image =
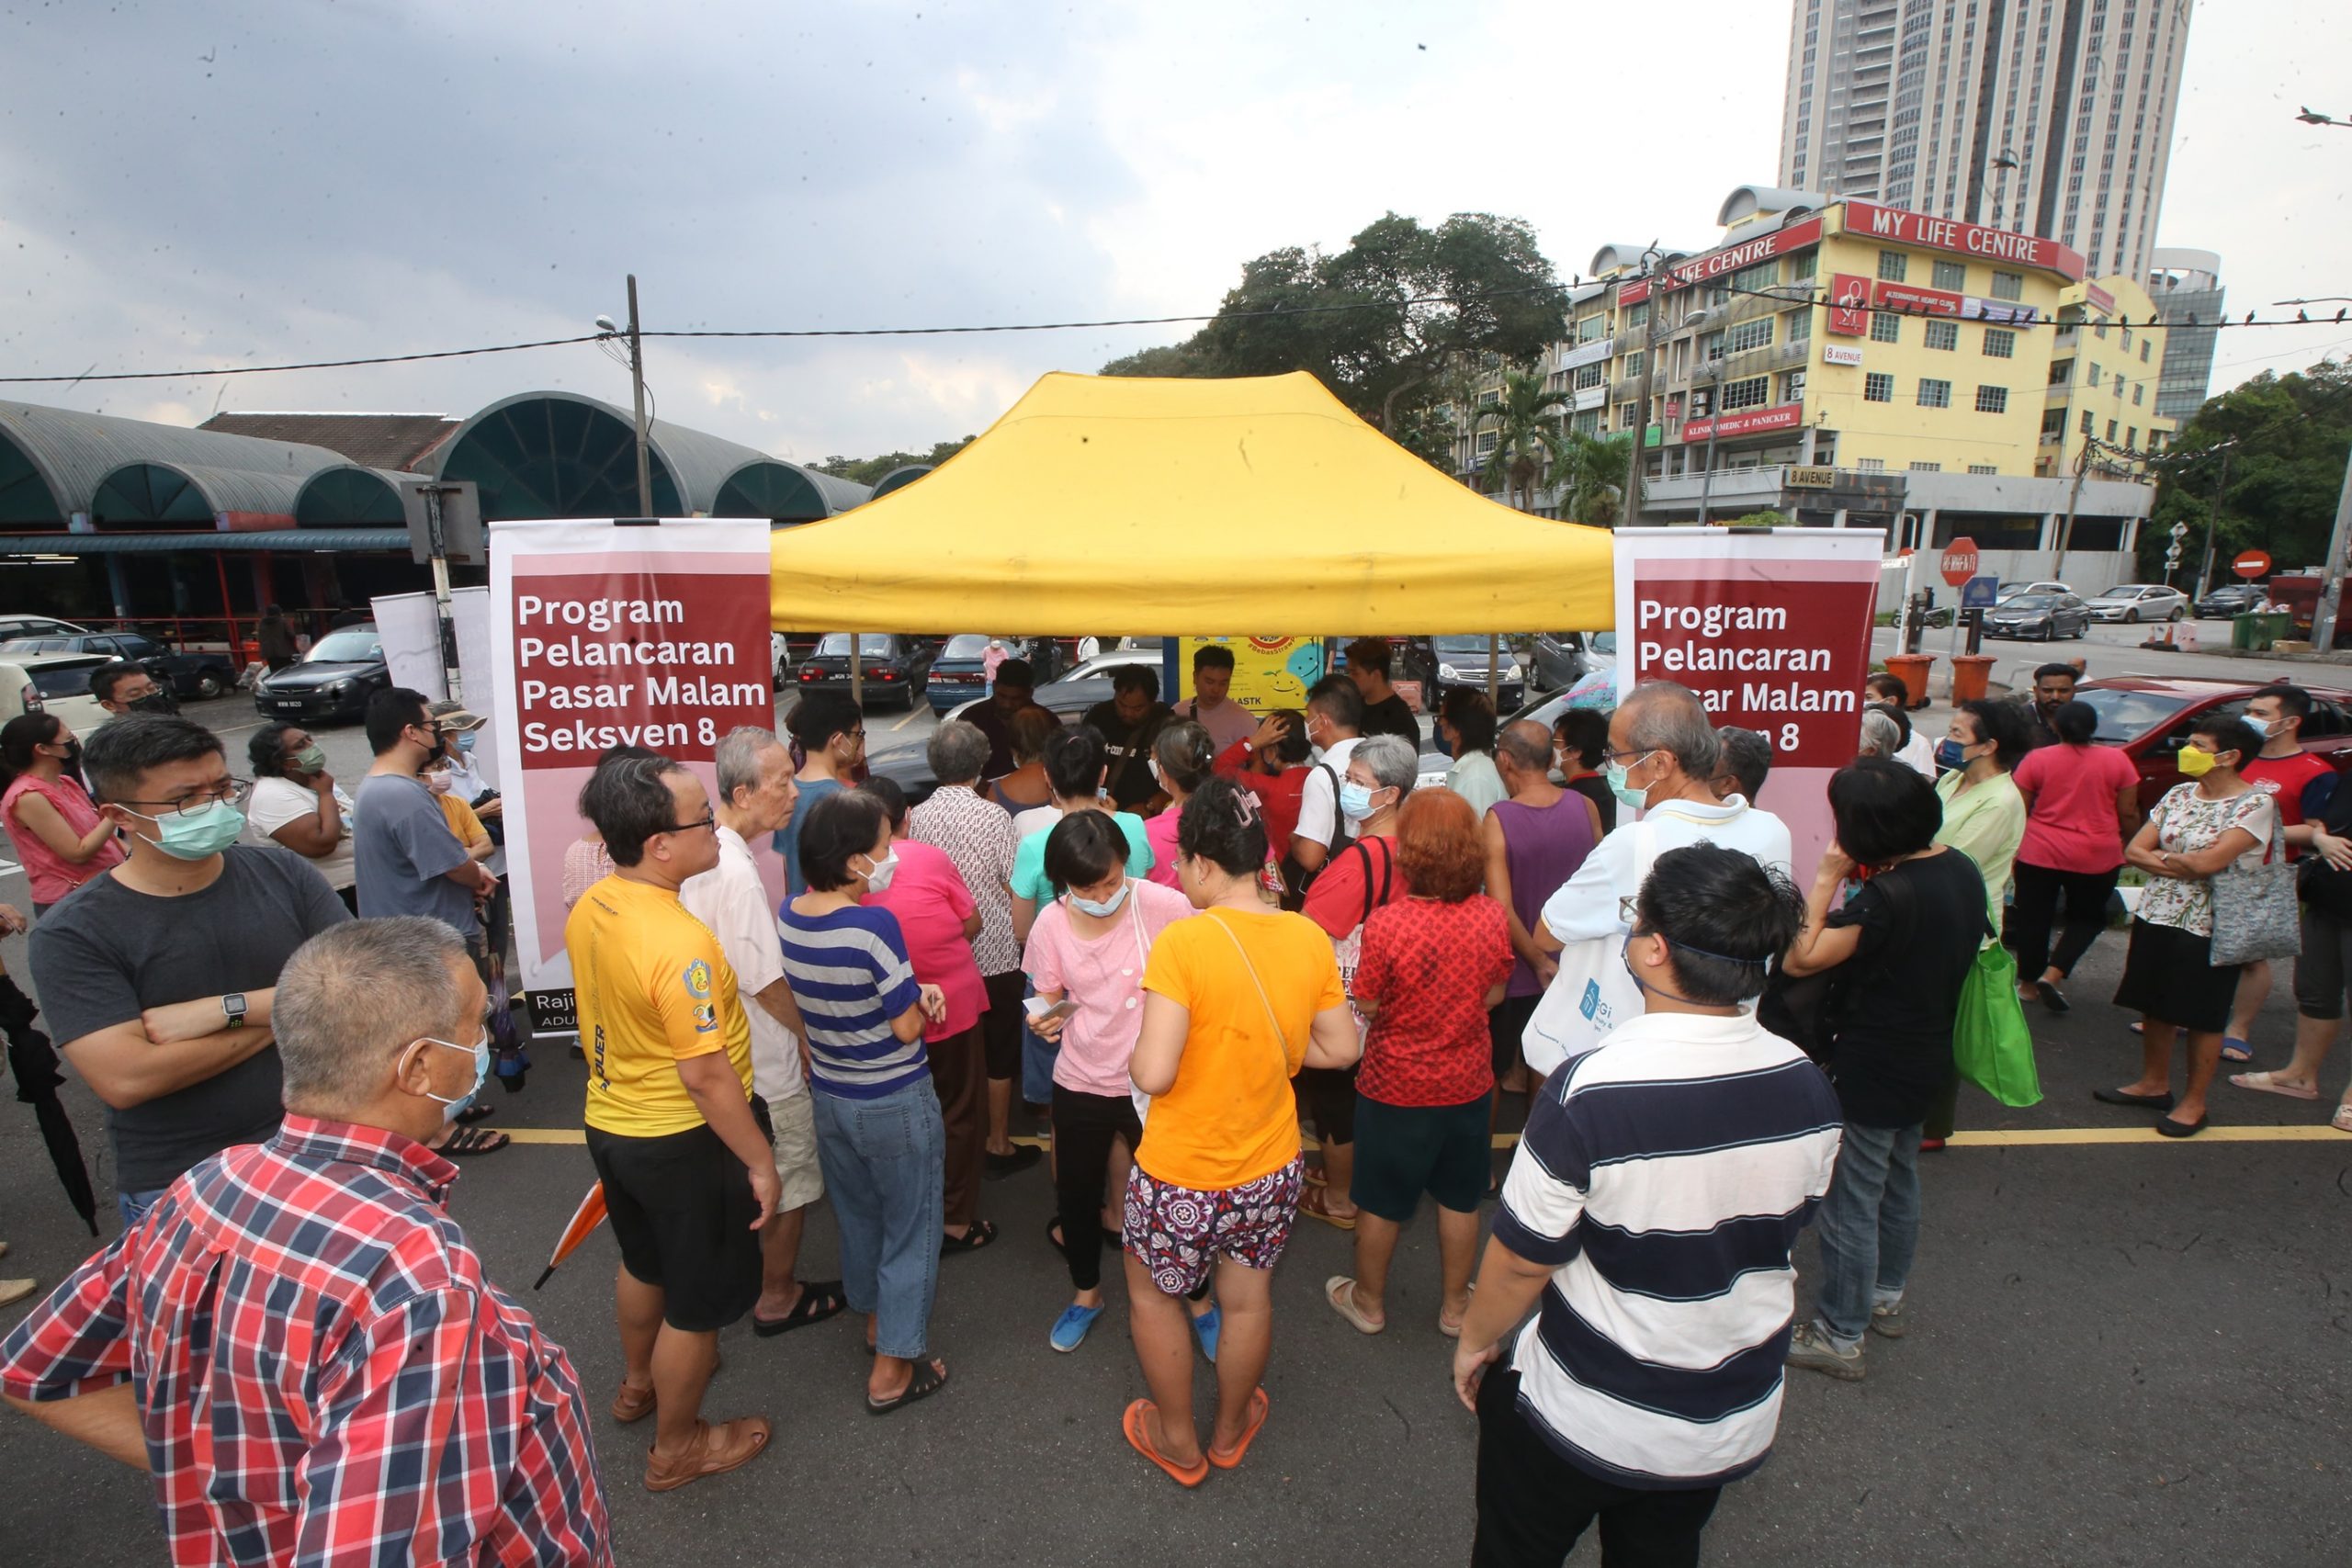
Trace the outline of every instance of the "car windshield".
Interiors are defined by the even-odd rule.
[[[887,657],[892,652],[889,634],[859,634],[859,653],[865,657]],[[818,656],[847,657],[850,651],[849,634],[837,633],[824,635],[816,650]]]
[[[1588,640],[1589,649],[1594,652],[1613,657],[1617,651],[1617,641],[1613,632],[1594,633]]]
[[[2057,601],[2048,594],[2018,594],[2006,601],[2004,608],[2037,613],[2046,612],[2053,607]]]
[[[2098,596],[2103,599],[2127,599],[2139,597],[2145,591],[2139,585],[2118,585],[2110,588]]]
[[[1488,645],[1487,638],[1482,636],[1461,636],[1457,637],[1436,637],[1432,640],[1435,650],[1442,655],[1453,656],[1482,655],[1487,652]]]
[[[11,639],[0,645],[0,651],[14,652],[36,652],[69,650],[72,645],[64,639],[28,637]]]
[[[958,634],[948,638],[941,657],[949,660],[975,660],[982,658],[986,653],[989,639],[985,635],[972,634]]]
[[[2099,717],[2094,739],[2102,744],[2123,745],[2162,727],[2190,705],[2189,699],[2166,693],[2136,689],[2091,687],[2078,690],[2075,699],[2092,706]]]
[[[306,657],[306,662],[368,662],[382,658],[382,645],[379,634],[372,628],[353,627],[331,633],[315,643]]]
[[[102,666],[104,660],[86,662],[51,666],[34,669],[27,671],[30,683],[46,698],[91,695],[90,678],[92,671]]]

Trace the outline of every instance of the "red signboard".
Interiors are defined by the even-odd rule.
[[[2086,300],[2094,309],[2112,316],[2116,310],[2116,300],[2110,292],[2095,283],[2086,283],[2085,288]]]
[[[2272,558],[2267,553],[2258,550],[2250,550],[2238,555],[2232,563],[2232,570],[2241,578],[2251,580],[2270,572],[2273,564]]]
[[[1996,265],[2025,266],[2056,273],[2071,281],[2082,279],[2086,270],[2083,255],[2059,242],[1849,199],[1845,204],[1844,227],[1849,235],[1956,253]]]
[[[1830,305],[1826,330],[1829,334],[1857,337],[1868,335],[1870,318],[1871,279],[1856,275],[1837,274],[1831,279]]]
[[[1878,281],[1874,288],[1874,301],[1881,308],[1907,313],[1957,317],[1962,313],[1963,297],[1952,292],[1894,282]]]
[[[1702,283],[1817,243],[1823,235],[1822,220],[1816,216],[1768,234],[1675,264],[1660,281],[1663,288],[1669,290]],[[1619,305],[1631,305],[1649,297],[1650,280],[1644,279],[1622,287],[1617,297]]]
[[[1978,547],[1972,538],[1956,536],[1947,547],[1940,559],[1941,574],[1949,585],[1957,588],[1961,587],[1978,572],[1980,558]]]
[[[1684,443],[1706,441],[1711,434],[1719,439],[1799,427],[1803,422],[1803,403],[1792,403],[1778,406],[1732,412],[1714,419],[1693,420],[1683,424],[1680,438]]]

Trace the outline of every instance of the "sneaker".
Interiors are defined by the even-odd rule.
[[[1863,1350],[1859,1343],[1849,1349],[1839,1350],[1815,1323],[1796,1325],[1786,1358],[1786,1365],[1815,1371],[1842,1381],[1860,1381],[1865,1375]]]
[[[1192,1317],[1192,1323],[1205,1359],[1214,1365],[1217,1359],[1219,1338],[1221,1328],[1221,1307],[1213,1306],[1207,1313]]]
[[[1067,1353],[1078,1349],[1094,1324],[1105,1309],[1101,1306],[1090,1307],[1074,1303],[1063,1311],[1051,1330],[1049,1341],[1055,1350]]]
[[[1907,1332],[1907,1320],[1904,1302],[1899,1298],[1894,1301],[1873,1304],[1869,1327],[1871,1331],[1890,1338],[1900,1338]]]

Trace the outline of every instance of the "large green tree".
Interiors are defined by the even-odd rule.
[[[1497,355],[1505,363],[1532,363],[1564,330],[1566,294],[1525,221],[1487,214],[1455,214],[1433,228],[1392,212],[1360,231],[1341,252],[1287,246],[1246,263],[1239,286],[1226,296],[1216,317],[1183,344],[1143,351],[1103,367],[1112,375],[1248,376],[1310,370],[1355,412],[1395,438],[1425,432],[1446,368],[1462,356]]]
[[[2234,553],[2251,547],[2267,551],[2280,570],[2321,563],[2325,556],[2352,441],[2352,365],[2325,361],[2300,373],[2267,373],[2209,400],[2180,432],[2161,468],[2161,489],[2153,517],[2140,536],[2140,567],[2147,581],[2163,581],[2163,556],[2174,524],[2188,525],[2177,581],[2188,584],[2201,559],[2208,522],[2214,522],[2216,579],[2228,581],[2226,563]],[[2222,443],[2235,440],[2227,452],[2227,491],[2215,494],[2222,474]]]
[[[1470,429],[1474,439],[1491,430],[1498,437],[1494,451],[1487,457],[1480,474],[1488,493],[1503,491],[1519,509],[1532,512],[1548,457],[1547,438],[1555,434],[1564,411],[1571,402],[1566,392],[1547,390],[1541,377],[1524,370],[1507,371],[1496,402],[1474,407]]]
[[[1604,438],[1571,427],[1552,433],[1546,443],[1549,470],[1547,482],[1560,490],[1560,514],[1563,519],[1589,525],[1612,527],[1618,523],[1624,479],[1629,468],[1629,436]]]

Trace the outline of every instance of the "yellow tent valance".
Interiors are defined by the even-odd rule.
[[[928,476],[845,513],[774,535],[773,624],[782,630],[1135,636],[1267,633],[1428,635],[1607,628],[1611,625],[1611,540],[1608,531],[1533,517],[1479,496],[1387,440],[1304,373],[1241,379],[1150,379],[1048,373],[978,439]]]

